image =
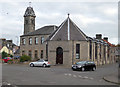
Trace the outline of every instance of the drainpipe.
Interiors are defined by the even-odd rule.
[[[72,41],[72,65],[74,62],[74,41]]]

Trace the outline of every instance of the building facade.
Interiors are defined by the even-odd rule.
[[[97,65],[112,63],[114,62],[114,54],[110,54],[111,50],[114,51],[113,46],[113,45],[108,42],[108,38],[106,37],[104,38],[103,39],[101,34],[96,34],[96,37],[94,38],[89,37],[83,32],[81,30],[70,18],[68,13],[68,17],[62,22],[60,26],[51,25],[47,26],[43,26],[43,27],[36,30],[35,29],[35,16],[36,18],[34,11],[32,7],[28,7],[25,12],[24,19],[24,33],[21,37],[20,35],[20,55],[27,55],[31,57],[33,61],[34,60],[43,59],[48,60],[51,64],[52,65],[59,65],[70,66],[75,63],[79,61],[86,60],[94,61]],[[113,57],[110,56],[112,55]]]

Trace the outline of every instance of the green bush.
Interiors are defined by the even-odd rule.
[[[2,53],[2,59],[6,57],[8,57],[8,55],[4,50]]]
[[[30,61],[31,59],[32,58],[26,55],[24,55],[20,57],[20,62]]]

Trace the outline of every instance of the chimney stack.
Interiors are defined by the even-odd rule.
[[[102,39],[102,34],[96,34],[96,39]]]
[[[104,37],[103,39],[107,41],[108,41],[108,37]]]

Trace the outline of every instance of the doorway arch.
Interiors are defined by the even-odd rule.
[[[56,64],[63,64],[63,49],[61,47],[57,47],[56,52]]]

